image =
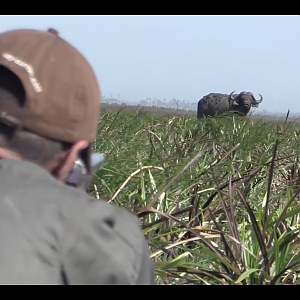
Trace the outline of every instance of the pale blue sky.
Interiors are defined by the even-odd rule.
[[[86,57],[96,72],[103,94],[107,97],[120,95],[120,99],[126,101],[137,101],[148,98],[189,100],[196,103],[202,96],[212,92],[229,93],[233,91],[252,91],[257,98],[260,93],[265,98],[256,113],[264,109],[271,112],[286,112],[288,108],[293,112],[300,112],[300,16],[294,16],[0,16],[0,31],[21,28],[47,29],[52,26],[59,31],[61,36],[78,48]]]

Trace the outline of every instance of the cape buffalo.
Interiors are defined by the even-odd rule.
[[[245,117],[249,112],[252,107],[257,107],[263,101],[263,97],[259,94],[260,96],[260,100],[256,100],[253,94],[249,92],[244,91],[239,94],[233,94],[235,91],[230,94],[230,95],[218,93],[211,93],[207,95],[200,99],[198,103],[197,118],[203,118],[203,116],[215,116],[229,111],[233,111],[237,112]]]

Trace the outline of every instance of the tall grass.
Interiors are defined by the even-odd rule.
[[[134,111],[104,109],[101,113],[98,129],[98,137],[95,142],[95,150],[105,153],[107,160],[103,167],[95,174],[90,193],[95,196],[94,184],[101,199],[117,206],[122,206],[138,216],[149,244],[149,249],[155,268],[157,284],[209,284],[250,285],[299,284],[299,222],[300,205],[299,207],[300,181],[299,161],[300,131],[299,123],[287,121],[282,122],[259,119],[241,118],[230,114],[217,117],[198,120],[194,117],[182,115],[151,113],[144,110]]]

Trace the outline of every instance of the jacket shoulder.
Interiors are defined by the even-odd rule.
[[[147,247],[146,242],[137,217],[124,209],[116,207],[103,201],[89,198],[83,208],[81,215],[67,224],[64,243],[63,260],[66,269],[66,273],[69,278],[71,283],[102,284],[136,284],[139,280],[141,269],[146,262],[148,270],[146,272],[152,274],[152,268]]]

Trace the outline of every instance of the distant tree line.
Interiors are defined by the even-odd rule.
[[[136,105],[149,106],[164,107],[168,108],[172,108],[188,110],[197,110],[197,102],[192,102],[185,100],[181,100],[174,98],[170,100],[168,100],[164,98],[163,100],[155,98],[146,98],[145,100],[141,100],[135,104],[138,104]],[[111,94],[111,98],[105,98],[107,97],[103,96],[104,102],[109,103],[127,103],[119,99],[119,93],[117,99],[113,98]]]

